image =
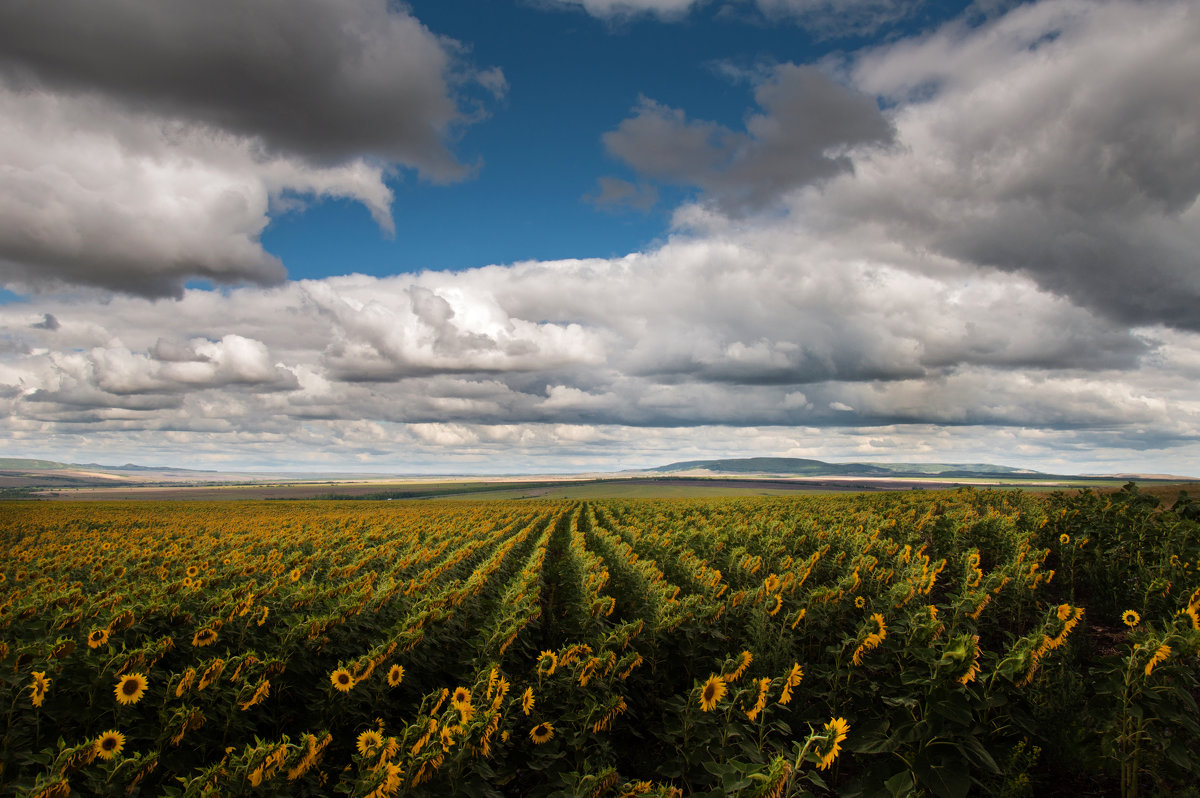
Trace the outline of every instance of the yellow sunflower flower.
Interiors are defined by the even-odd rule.
[[[356,747],[360,755],[366,756],[371,752],[382,746],[383,742],[382,736],[377,730],[367,730],[358,735],[356,742]]]
[[[388,686],[395,687],[402,683],[404,675],[404,671],[403,667],[397,664],[393,664],[389,670],[387,677]]]
[[[558,664],[557,655],[552,651],[546,650],[541,652],[537,664],[537,670],[540,676],[552,676],[556,669]]]
[[[819,753],[821,760],[818,764],[818,770],[827,770],[836,759],[840,752],[840,743],[846,739],[849,729],[849,723],[843,718],[834,718],[829,722],[825,724],[825,738],[821,746]]]
[[[1145,667],[1145,675],[1150,676],[1154,668],[1159,664],[1168,658],[1172,651],[1169,645],[1164,644],[1159,646]]]
[[[193,638],[192,645],[198,647],[202,647],[210,645],[216,642],[218,633],[210,628],[202,628],[196,632]]]
[[[122,751],[126,738],[120,731],[110,730],[101,734],[95,742],[95,747],[96,755],[105,760],[110,760]]]
[[[1131,628],[1136,627],[1140,622],[1140,615],[1135,611],[1130,609],[1125,611],[1122,615],[1122,620],[1125,625]]]
[[[29,688],[31,692],[31,701],[33,706],[40,707],[43,703],[48,688],[52,680],[45,678],[45,671],[37,671],[32,673],[33,681]]]
[[[118,703],[125,705],[138,703],[143,696],[148,684],[146,677],[141,672],[122,676],[115,687],[114,692]]]
[[[355,681],[350,672],[343,668],[339,668],[331,673],[330,678],[332,685],[338,690],[342,692],[348,692],[354,687]]]
[[[532,687],[528,687],[522,696],[522,711],[527,717],[535,706],[535,700]]]
[[[106,644],[108,640],[108,630],[106,629],[96,629],[90,632],[87,643],[90,649],[94,649]]]
[[[702,710],[706,712],[715,709],[725,694],[728,688],[727,688],[725,679],[719,676],[710,676],[703,687],[700,697],[700,702]]]
[[[543,722],[532,728],[530,732],[530,737],[534,744],[544,744],[554,737],[554,727],[548,722]]]

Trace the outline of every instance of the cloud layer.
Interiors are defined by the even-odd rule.
[[[451,131],[479,117],[480,107],[463,99],[472,84],[488,96],[506,89],[499,70],[476,70],[462,60],[456,42],[437,37],[407,12],[381,0],[269,2],[144,3],[128,0],[100,5],[81,1],[56,4],[14,3],[0,8],[0,189],[0,279],[19,288],[46,289],[62,284],[81,284],[151,296],[178,296],[186,279],[273,284],[285,279],[285,269],[257,240],[272,213],[301,197],[343,197],[362,202],[384,230],[391,231],[389,172],[405,166],[434,181],[458,180],[470,172],[445,146]]]
[[[273,200],[290,191],[355,197],[385,218],[390,197],[367,161],[320,161],[316,153],[210,119],[165,128],[151,110],[112,110],[151,89],[123,84],[105,94],[49,84],[47,63],[25,56],[42,89],[19,88],[13,71],[0,99],[24,115],[0,130],[0,164],[30,151],[44,153],[45,174],[29,168],[0,190],[10,228],[0,234],[10,274],[34,282],[33,252],[57,279],[141,292],[91,299],[62,293],[0,307],[0,432],[15,446],[48,457],[87,442],[116,451],[201,451],[209,462],[330,464],[491,471],[651,465],[692,455],[764,453],[871,459],[1005,460],[1051,470],[1193,470],[1200,454],[1200,210],[1200,112],[1193,83],[1200,70],[1200,14],[1191,3],[1046,0],[979,24],[953,23],[921,37],[863,51],[841,65],[838,81],[810,66],[780,65],[755,89],[742,130],[699,120],[647,99],[603,138],[638,179],[601,182],[594,201],[646,205],[657,181],[693,187],[697,198],[675,210],[673,235],[664,244],[625,257],[534,262],[385,278],[352,275],[288,283],[255,241]],[[178,302],[144,298],[177,291],[182,274],[276,285],[183,291]],[[123,233],[101,248],[79,231],[84,219]],[[66,175],[78,184],[68,199],[55,193]],[[108,121],[96,127],[68,121],[86,113]],[[23,218],[16,197],[40,209]],[[73,163],[80,150],[107,156]],[[147,195],[176,201],[139,205]]]

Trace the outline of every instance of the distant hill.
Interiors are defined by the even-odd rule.
[[[814,459],[753,457],[749,458],[682,461],[645,470],[656,473],[664,473],[699,470],[722,474],[781,474],[801,476],[854,476],[865,477],[930,476],[962,477],[983,476],[1030,477],[1050,476],[1036,471],[989,464],[831,463]]]
[[[129,463],[122,465],[106,465],[94,463],[78,464],[72,464],[35,459],[21,458],[0,458],[0,470],[17,471],[41,471],[82,470],[108,472],[119,471],[180,472],[203,474],[218,473],[213,471],[170,467],[142,466]]]

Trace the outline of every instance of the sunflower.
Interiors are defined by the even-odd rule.
[[[297,582],[301,578],[302,572],[300,568],[295,568],[290,572],[289,577],[291,582]]]
[[[522,710],[525,715],[528,716],[535,705],[535,701],[532,687],[528,687],[522,696]]]
[[[403,667],[397,664],[393,664],[389,670],[387,677],[388,686],[394,687],[398,686],[402,681],[404,676],[404,671]]]
[[[96,755],[105,760],[110,760],[122,751],[125,741],[125,737],[120,731],[110,730],[101,734],[94,743],[95,747]]]
[[[29,688],[31,691],[31,701],[34,707],[40,707],[44,701],[47,690],[52,680],[46,678],[44,671],[32,672],[33,680]]]
[[[210,628],[201,628],[193,637],[192,645],[198,647],[203,647],[215,643],[218,633]]]
[[[1069,544],[1071,540],[1069,534],[1064,533],[1059,536],[1059,541],[1061,545],[1065,545]]]
[[[441,746],[444,751],[448,751],[455,744],[454,735],[459,728],[456,726],[444,726],[440,731],[440,740]]]
[[[768,614],[773,617],[779,613],[782,608],[783,603],[781,594],[777,594],[772,597],[775,601],[772,609],[768,611]]]
[[[377,730],[367,730],[358,735],[356,742],[356,746],[360,755],[366,756],[372,751],[382,746],[383,742],[382,736]]]
[[[194,565],[188,567],[186,571],[186,577],[196,577],[199,573],[199,568]]]
[[[840,743],[846,739],[849,728],[848,722],[843,718],[833,718],[829,723],[825,724],[825,739],[822,746],[823,750],[820,753],[821,761],[818,765],[818,769],[823,770],[828,769],[840,753]]]
[[[141,700],[147,687],[147,679],[142,673],[128,674],[121,677],[114,689],[116,700],[122,704],[134,704]]]
[[[786,705],[791,701],[793,689],[801,683],[804,674],[799,664],[795,662],[786,678],[780,698],[779,703]]]
[[[355,681],[350,672],[343,668],[340,668],[331,673],[330,678],[332,685],[338,690],[342,692],[348,692],[354,687]]]
[[[861,609],[865,607],[866,603],[865,597],[860,595],[855,598],[855,607]]]
[[[1172,651],[1169,645],[1161,644],[1157,649],[1150,660],[1145,667],[1145,675],[1150,676],[1155,666],[1164,661],[1168,658]]]
[[[87,642],[90,649],[94,649],[106,644],[108,639],[108,630],[106,629],[96,629],[90,632]]]
[[[715,709],[727,691],[726,681],[722,677],[716,676],[710,676],[704,686],[700,698],[701,707],[703,711],[709,711]]]
[[[471,697],[470,691],[464,687],[460,686],[455,688],[452,700],[452,704],[457,708],[470,705]]]
[[[552,651],[546,650],[541,652],[537,664],[537,670],[539,675],[544,676],[552,676],[556,669],[558,664],[557,655]]]
[[[1131,628],[1136,627],[1140,622],[1140,615],[1135,611],[1130,609],[1125,611],[1122,616],[1122,620],[1125,625]]]
[[[539,745],[547,742],[554,737],[554,727],[548,722],[542,722],[530,730],[530,738],[534,743]]]

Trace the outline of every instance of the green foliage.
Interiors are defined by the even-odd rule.
[[[0,700],[6,705],[0,792],[47,795],[510,795],[905,796],[1036,795],[1051,774],[1121,795],[1180,793],[1200,776],[1200,726],[1195,698],[1200,681],[1200,525],[1186,496],[1165,507],[1131,485],[1114,494],[1033,494],[983,490],[755,499],[489,503],[6,504],[0,523]],[[123,677],[145,680],[145,695],[118,702]]]

